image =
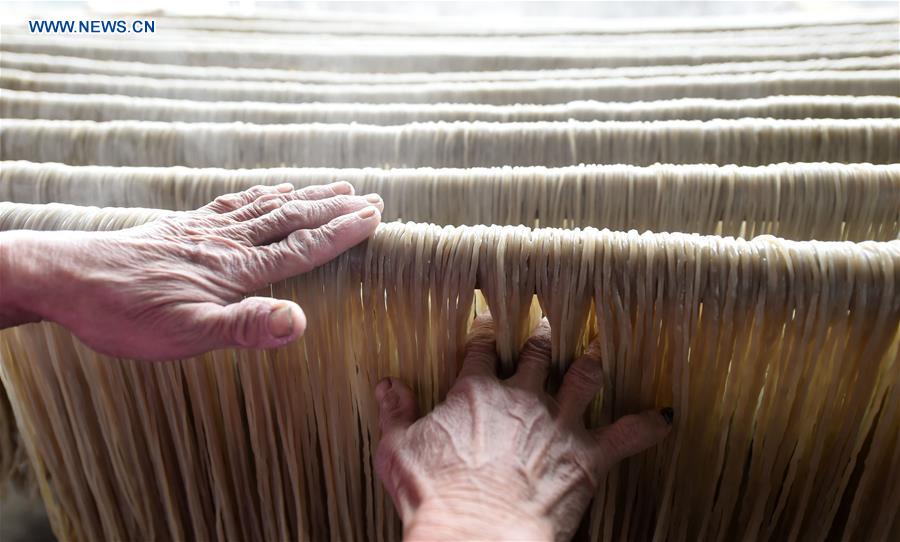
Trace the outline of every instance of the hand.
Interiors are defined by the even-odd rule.
[[[416,421],[416,401],[410,390],[397,379],[384,379],[376,388],[382,434],[376,457],[376,469],[403,520],[406,539],[421,540],[499,539],[560,540],[571,538],[587,505],[608,470],[618,462],[660,442],[670,431],[673,414],[670,408],[623,417],[610,426],[588,431],[583,419],[586,408],[601,389],[604,379],[597,353],[592,349],[570,367],[555,398],[544,391],[550,363],[550,332],[545,320],[523,347],[516,374],[506,381],[498,381],[492,321],[478,318],[473,326],[463,366],[445,401],[425,417]]]
[[[300,336],[306,327],[305,317],[297,303],[267,297],[241,297],[274,282],[314,269],[367,238],[379,224],[383,203],[379,195],[355,196],[351,185],[344,182],[294,191],[292,185],[258,186],[240,193],[222,196],[198,211],[180,212],[138,227],[112,232],[9,232],[0,237],[0,274],[5,285],[0,295],[6,325],[45,319],[62,324],[93,349],[112,356],[157,360],[186,357],[217,348],[232,346],[259,348],[278,347]]]

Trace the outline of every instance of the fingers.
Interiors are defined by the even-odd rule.
[[[413,393],[402,381],[392,378],[385,378],[379,382],[375,389],[375,397],[379,407],[379,416],[382,439],[387,439],[398,432],[405,431],[418,417],[417,405]]]
[[[284,194],[293,191],[293,186],[289,183],[283,183],[274,186],[258,185],[241,192],[222,195],[217,197],[214,201],[198,209],[198,212],[219,214],[231,212],[251,203],[261,197],[272,194]]]
[[[557,398],[560,408],[560,418],[573,422],[581,420],[587,407],[596,396],[604,387],[605,377],[601,364],[599,353],[592,344],[582,357],[577,360],[569,367],[564,376],[562,384],[557,394]]]
[[[273,193],[267,194],[225,215],[230,221],[241,222],[262,216],[292,201],[314,201],[341,196],[352,196],[356,192],[349,182],[341,181],[325,185],[319,185],[307,187],[294,191],[283,193]]]
[[[526,342],[520,354],[516,373],[509,380],[510,384],[535,393],[543,392],[549,370],[551,355],[551,332],[548,320],[544,318]]]
[[[482,376],[495,377],[497,361],[496,346],[493,321],[488,313],[477,316],[473,324],[467,341],[465,358],[457,379],[475,376]]]
[[[598,466],[605,472],[618,462],[624,459],[641,452],[661,442],[671,431],[674,413],[670,407],[662,410],[651,410],[638,414],[628,415],[621,418],[612,425],[594,431]]]
[[[198,317],[202,323],[198,328],[207,330],[208,349],[235,346],[250,348],[273,348],[281,346],[299,337],[305,329],[306,325],[305,315],[298,305],[292,302],[262,297],[248,297],[237,303],[225,306],[207,303],[196,307]]]
[[[268,243],[282,239],[298,230],[317,228],[339,217],[373,206],[380,212],[383,208],[383,201],[376,193],[365,196],[338,196],[317,200],[308,201],[300,200],[286,202],[272,211],[257,218],[236,224],[232,228],[241,232],[241,238],[255,245]]]
[[[362,210],[341,216],[315,229],[303,229],[295,231],[277,243],[256,248],[260,268],[266,282],[276,282],[292,276],[306,272],[327,262],[366,239],[374,232],[381,219],[380,211],[375,206],[368,206]]]

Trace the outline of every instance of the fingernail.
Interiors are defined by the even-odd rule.
[[[670,407],[666,407],[659,410],[660,414],[665,421],[667,425],[672,425],[674,420],[674,409]]]
[[[367,219],[372,217],[376,214],[377,210],[375,207],[371,206],[363,209],[358,212],[357,216],[362,219]]]
[[[380,204],[382,200],[382,198],[377,194],[373,193],[365,196],[366,201],[374,205]]]
[[[289,192],[293,191],[294,187],[291,183],[282,183],[280,184],[279,184],[275,187],[277,191],[282,192]]]
[[[278,338],[289,336],[293,330],[293,321],[290,306],[285,305],[273,310],[270,314],[268,324],[269,330],[272,336]]]

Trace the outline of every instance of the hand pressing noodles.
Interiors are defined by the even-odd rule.
[[[294,191],[292,185],[257,186],[240,193],[225,195],[196,211],[178,212],[139,227],[110,232],[12,231],[0,235],[0,328],[46,319],[61,324],[94,349],[107,355],[150,360],[175,359],[229,346],[264,348],[278,347],[301,336],[306,326],[305,315],[296,303],[266,297],[242,297],[269,284],[314,269],[367,238],[379,223],[384,204],[378,195],[355,196],[351,184],[340,182]]]
[[[393,377],[380,382],[375,391],[380,408],[382,436],[377,452],[376,468],[404,523],[406,540],[565,540],[570,538],[603,477],[616,463],[660,442],[669,434],[674,414],[670,408],[626,416],[609,426],[591,430],[585,427],[584,412],[602,387],[604,378],[597,352],[591,349],[570,367],[555,398],[544,391],[550,363],[550,330],[545,320],[524,346],[516,374],[503,382],[496,377],[497,360],[492,323],[488,318],[475,321],[462,370],[444,402],[423,418],[417,420],[416,401],[410,389]]]

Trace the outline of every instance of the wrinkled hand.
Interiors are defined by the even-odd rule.
[[[47,319],[62,324],[93,349],[114,356],[156,360],[180,358],[227,346],[262,348],[278,347],[300,336],[306,327],[305,315],[294,302],[242,295],[325,263],[370,236],[379,223],[383,203],[378,195],[354,196],[351,184],[343,182],[294,191],[292,185],[258,186],[240,193],[222,196],[200,210],[177,213],[138,227],[112,232],[30,232],[27,239],[18,238],[11,275],[27,266],[25,277],[16,286],[20,308],[31,313],[30,320]]]
[[[523,347],[516,374],[504,382],[495,377],[497,361],[491,321],[480,317],[474,324],[463,367],[446,400],[425,417],[416,421],[416,401],[410,390],[397,379],[384,379],[374,390],[379,403],[382,438],[377,451],[376,468],[403,521],[407,540],[482,540],[491,539],[564,540],[572,536],[589,501],[608,470],[619,461],[658,443],[668,435],[673,415],[671,409],[626,416],[609,426],[589,431],[582,420],[587,407],[602,388],[604,377],[596,352],[590,351],[570,367],[555,398],[544,392],[550,361],[550,333],[545,320]]]

